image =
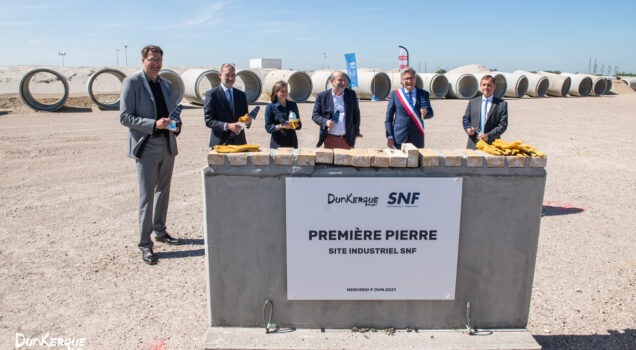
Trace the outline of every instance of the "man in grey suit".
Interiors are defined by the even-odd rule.
[[[178,128],[173,128],[170,116],[179,119],[176,103],[173,99],[170,82],[159,77],[162,64],[163,51],[158,46],[150,45],[142,48],[142,58],[143,70],[126,78],[123,82],[120,101],[120,123],[129,128],[127,156],[136,160],[139,187],[139,217],[140,239],[138,246],[142,252],[142,261],[152,265],[158,263],[158,257],[153,251],[153,242],[150,235],[154,230],[157,241],[173,245],[183,244],[181,240],[171,237],[166,231],[166,219],[168,207],[171,179],[175,157],[178,153],[176,137],[180,131],[180,122]]]
[[[480,139],[490,144],[496,139],[500,138],[507,128],[508,122],[508,118],[507,103],[501,99],[493,96],[495,85],[495,81],[493,77],[489,75],[484,75],[480,82],[480,87],[482,91],[482,95],[471,99],[469,102],[462,120],[464,129],[468,136],[467,149],[475,149],[476,144]]]

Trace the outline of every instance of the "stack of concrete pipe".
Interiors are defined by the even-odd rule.
[[[221,81],[219,74],[219,71],[212,69],[204,69],[197,68],[186,70],[182,75],[185,86],[184,98],[193,104],[203,105],[204,101],[205,93],[208,89],[212,89],[220,85]],[[209,84],[209,86],[204,84],[206,80]]]
[[[592,82],[592,88],[590,92],[590,95],[599,96],[606,94],[607,90],[608,81],[605,77],[597,76],[591,76]]]
[[[180,103],[184,96],[185,87],[184,82],[179,74],[174,71],[167,69],[163,69],[159,72],[159,76],[163,79],[170,81],[172,88],[172,97],[173,95],[175,105]]]
[[[418,73],[418,78],[422,79],[423,89],[429,92],[429,98],[444,98],[448,94],[449,88],[449,82],[446,76],[442,74],[436,73]]]
[[[494,96],[500,98],[504,97],[507,89],[507,82],[505,76],[499,73],[489,70],[482,65],[476,64],[471,64],[469,65],[461,66],[449,71],[448,74],[458,74],[469,73],[474,75],[478,82],[480,82],[482,77],[486,75],[491,75],[495,80],[495,89],[493,93]]]
[[[528,80],[528,89],[526,94],[533,97],[544,97],[548,91],[549,84],[549,80],[544,76],[526,71],[522,70],[517,70],[512,73],[515,74],[524,75]]]
[[[571,78],[571,84],[568,93],[573,96],[578,96],[583,97],[588,96],[592,89],[593,85],[592,79],[588,76],[584,74],[561,73],[561,75]]]
[[[545,77],[549,80],[549,85],[547,95],[551,96],[560,97],[565,97],[570,89],[571,83],[571,79],[570,77],[548,72],[540,71],[538,74]]]

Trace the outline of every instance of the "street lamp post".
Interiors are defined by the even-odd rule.
[[[57,54],[61,57],[62,63],[62,67],[64,67],[64,57],[66,54],[66,52],[60,52]]]
[[[125,64],[127,67],[127,49],[128,45],[124,45],[125,51]]]
[[[118,55],[120,51],[118,48],[116,51],[116,58],[117,66],[119,66]]]

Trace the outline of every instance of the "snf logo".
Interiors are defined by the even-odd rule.
[[[387,204],[390,205],[399,205],[403,204],[408,205],[413,205],[420,197],[420,192],[390,192]]]

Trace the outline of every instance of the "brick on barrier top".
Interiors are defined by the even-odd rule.
[[[300,166],[311,166],[315,165],[316,161],[316,149],[310,148],[301,148],[295,158],[296,160],[296,164]]]
[[[371,156],[367,149],[353,149],[354,156],[353,157],[353,166],[358,167],[370,167],[371,165]]]
[[[529,166],[534,168],[538,168],[545,167],[547,162],[547,157],[531,157],[529,161]]]
[[[469,149],[460,149],[454,151],[462,153],[465,155],[467,167],[482,167],[484,163],[484,156],[481,154],[473,150]]]
[[[487,163],[487,167],[492,168],[501,168],[505,166],[505,156],[487,155],[485,157]]]
[[[407,167],[418,167],[419,155],[418,149],[412,144],[410,143],[405,143],[401,145],[401,151],[407,154]]]
[[[315,149],[316,154],[315,152],[316,157],[315,158],[315,162],[318,164],[332,164],[333,162],[334,154],[332,149]]]
[[[268,148],[260,148],[260,150],[256,152],[248,152],[248,158],[252,160],[251,161],[252,165],[255,165],[266,166],[270,164],[270,149]]]
[[[407,166],[408,156],[403,152],[399,150],[386,148],[384,151],[389,157],[389,166],[392,167],[398,167],[403,168]]]
[[[371,156],[371,166],[376,167],[389,167],[389,155],[382,150],[378,149],[369,149],[368,151]]]
[[[234,166],[243,166],[247,165],[247,161],[248,157],[246,152],[238,152],[236,153],[227,153],[226,156],[229,161],[230,164]]]
[[[225,163],[225,154],[216,152],[217,151],[211,150],[208,154],[208,163],[210,166],[219,165],[224,165]]]
[[[431,149],[423,148],[422,149],[418,149],[419,157],[419,161],[422,167],[427,167],[440,166],[440,155]]]
[[[292,153],[293,148],[287,147],[278,147],[280,148],[276,149],[273,155],[274,163],[277,165],[291,165],[293,161],[293,157],[291,151]]]
[[[353,150],[339,149],[334,149],[333,152],[334,158],[333,163],[334,165],[338,165],[353,166],[354,154]]]
[[[515,156],[508,156],[504,157],[506,158],[508,165],[509,168],[521,168],[525,167],[526,162],[526,158],[525,157]]]
[[[444,160],[444,165],[447,167],[458,167],[462,165],[462,156],[456,153],[451,150],[439,150],[440,153],[442,153]]]

